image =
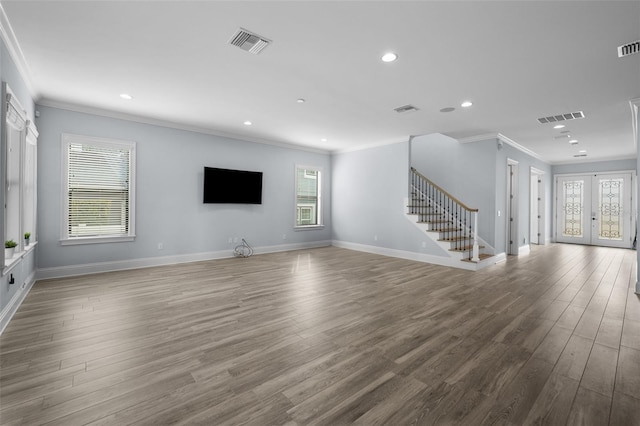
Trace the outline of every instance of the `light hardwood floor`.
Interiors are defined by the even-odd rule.
[[[339,425],[352,423],[366,425],[461,424],[640,425],[640,299],[634,293],[636,251],[558,244],[534,248],[531,253],[475,273],[332,247],[119,272],[37,282],[0,339],[0,423],[4,425],[169,424]]]

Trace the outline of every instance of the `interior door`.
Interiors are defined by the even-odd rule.
[[[564,176],[557,178],[557,200],[556,204],[557,212],[556,241],[563,242],[629,248],[632,243],[632,236],[634,232],[632,219],[634,208],[632,197],[632,178],[631,173],[602,173],[604,174]]]

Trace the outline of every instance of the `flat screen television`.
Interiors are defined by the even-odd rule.
[[[203,202],[208,203],[231,204],[262,204],[262,172],[224,169],[218,168],[204,167],[204,187]]]

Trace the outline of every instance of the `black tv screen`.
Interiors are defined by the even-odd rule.
[[[224,169],[218,168],[204,167],[204,188],[203,203],[250,204],[262,204],[262,172]]]

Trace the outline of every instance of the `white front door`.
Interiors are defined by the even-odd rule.
[[[585,244],[614,247],[631,247],[635,232],[632,219],[634,208],[632,201],[632,178],[631,173],[604,173],[602,174],[563,176],[557,177],[556,224],[556,241],[561,242]]]

